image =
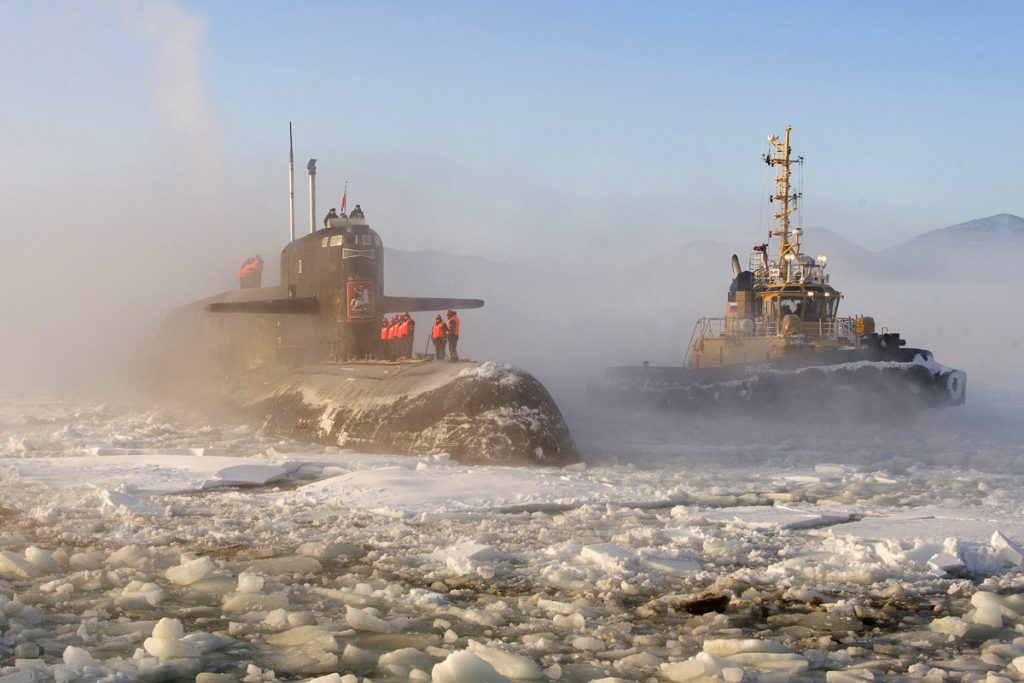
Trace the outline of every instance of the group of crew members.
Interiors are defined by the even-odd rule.
[[[382,320],[380,332],[380,339],[383,352],[383,358],[390,361],[394,361],[403,358],[412,358],[414,342],[415,321],[408,312],[401,314],[393,315],[390,319],[385,316]]]
[[[262,258],[258,255],[250,257],[245,260],[239,270],[239,283],[241,288],[257,288],[261,286],[263,263]]]
[[[382,356],[385,360],[394,361],[413,357],[415,326],[415,321],[408,312],[381,319],[380,338],[382,350]],[[457,349],[460,329],[460,321],[456,312],[450,309],[445,312],[446,320],[439,314],[435,316],[435,321],[431,331],[431,340],[434,346],[436,360],[459,361]]]

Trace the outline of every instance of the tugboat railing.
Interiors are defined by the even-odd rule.
[[[776,320],[731,318],[721,317],[709,318],[705,317],[697,320],[687,347],[687,359],[696,339],[723,337],[774,337],[780,334],[779,326]],[[857,338],[855,318],[846,317],[825,320],[801,322],[800,333],[840,341],[844,341],[854,344]]]

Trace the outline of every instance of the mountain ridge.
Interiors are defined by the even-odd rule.
[[[1001,213],[927,231],[898,244],[879,250],[871,249],[821,225],[808,228],[805,242],[814,254],[840,254],[852,264],[860,265],[861,259],[874,260],[879,256],[902,255],[917,248],[954,241],[964,246],[984,247],[998,246],[991,243],[998,241],[1024,242],[1024,218],[1011,213]],[[442,259],[448,262],[460,262],[484,268],[494,267],[527,270],[537,277],[551,277],[568,280],[586,280],[587,276],[562,274],[534,264],[463,254],[456,254],[434,250],[403,250],[388,247],[387,251],[399,259]],[[655,262],[677,259],[681,254],[696,252],[730,252],[722,258],[726,261],[733,252],[739,254],[742,264],[750,246],[737,240],[718,240],[702,238],[683,242],[658,252],[657,256],[608,270],[607,272],[628,272]]]

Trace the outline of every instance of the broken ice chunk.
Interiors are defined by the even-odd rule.
[[[241,572],[238,578],[237,592],[242,593],[259,593],[263,589],[265,581],[263,577],[258,574],[247,572]]]
[[[137,545],[131,544],[114,551],[106,560],[106,564],[110,566],[120,566],[137,567],[143,564],[149,556],[148,550]]]
[[[432,669],[439,659],[431,655],[412,647],[404,647],[381,655],[378,661],[377,670],[382,673],[395,679],[413,680],[411,674],[416,669],[423,671]]]
[[[580,552],[580,556],[583,560],[593,563],[609,573],[620,573],[631,571],[635,565],[634,552],[614,543],[602,543],[585,546]]]
[[[171,639],[181,639],[184,635],[184,630],[182,624],[178,619],[168,618],[161,618],[154,627],[151,635],[156,638]]]
[[[273,576],[284,574],[293,574],[318,573],[322,571],[322,566],[316,558],[302,555],[293,555],[255,560],[248,562],[247,566],[256,569],[265,574]]]
[[[937,575],[954,574],[962,572],[966,567],[959,558],[945,552],[941,552],[931,556],[927,562],[927,564]]]
[[[341,658],[341,664],[347,669],[355,672],[366,673],[372,670],[377,664],[380,654],[376,652],[358,647],[350,643],[346,645]]]
[[[286,608],[289,604],[287,596],[282,594],[240,593],[225,594],[222,605],[224,610],[241,612],[252,611],[269,611]]]
[[[429,558],[439,562],[443,562],[451,572],[462,575],[470,574],[476,571],[477,563],[498,559],[499,555],[493,547],[475,542],[466,542],[438,550],[428,556]]]
[[[530,658],[503,650],[495,647],[490,647],[472,640],[468,642],[469,650],[491,665],[500,674],[513,679],[541,679],[542,673],[538,665]]]
[[[1019,545],[1009,539],[1000,532],[995,530],[991,538],[990,543],[1006,561],[1015,566],[1020,567],[1024,567],[1024,552]]]
[[[703,642],[703,650],[717,657],[726,657],[737,654],[754,652],[773,653],[792,653],[790,649],[780,643],[768,640],[750,639],[708,639]]]
[[[39,569],[43,574],[51,574],[60,570],[60,567],[50,552],[44,549],[34,546],[30,546],[25,551],[25,556],[28,561]]]
[[[362,609],[348,605],[346,608],[346,620],[349,626],[358,631],[368,631],[382,633],[393,633],[396,629],[375,614],[375,610],[371,608]]]
[[[39,568],[23,557],[9,551],[2,551],[0,554],[0,576],[4,576],[12,578],[33,578],[40,575],[41,572]]]
[[[332,634],[316,626],[308,625],[294,628],[267,637],[266,642],[272,645],[283,647],[315,647],[327,651],[335,651],[337,647],[337,642]]]
[[[151,655],[163,659],[196,658],[200,657],[202,653],[201,649],[197,644],[175,639],[156,637],[150,637],[144,641],[143,646],[146,652]]]
[[[598,652],[605,650],[607,648],[607,644],[603,641],[596,638],[584,636],[574,638],[571,642],[573,648],[583,651]]]
[[[81,672],[83,668],[93,664],[95,660],[87,650],[73,646],[68,646],[64,651],[62,657],[65,666],[74,671]]]
[[[187,586],[197,582],[211,575],[217,567],[209,557],[203,556],[183,563],[175,567],[168,568],[165,573],[166,578],[173,583],[178,585]]]
[[[486,681],[490,683],[511,683],[510,679],[500,674],[487,662],[475,654],[467,650],[451,653],[443,662],[434,666],[432,672],[432,683],[463,683],[467,681]]]

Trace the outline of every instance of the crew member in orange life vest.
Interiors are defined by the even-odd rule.
[[[446,311],[448,331],[448,349],[450,361],[455,362],[459,360],[457,348],[460,330],[460,321],[456,312],[449,309]]]
[[[387,348],[388,326],[388,321],[386,316],[382,317],[380,333],[380,351],[378,355],[379,358],[386,360],[388,356]]]
[[[396,339],[396,353],[399,358],[407,358],[406,349],[406,345],[409,329],[408,320],[404,314],[400,314],[398,317],[398,323]]]
[[[444,360],[446,356],[445,351],[447,341],[448,327],[443,320],[440,314],[436,315],[431,334],[431,338],[435,348],[435,356],[437,360]]]
[[[398,328],[397,316],[392,316],[389,321],[388,336],[388,360],[393,361],[397,359],[396,343]]]
[[[415,321],[409,313],[404,312],[406,330],[403,347],[405,357],[412,359],[414,352]]]
[[[401,316],[396,314],[392,319],[393,338],[392,339],[392,360],[397,361],[401,354]]]

